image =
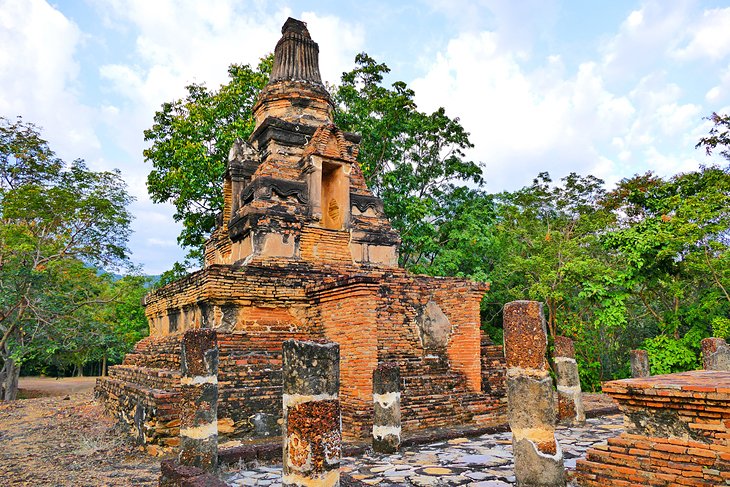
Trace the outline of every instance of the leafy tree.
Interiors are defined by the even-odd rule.
[[[118,172],[92,172],[79,160],[67,165],[55,156],[34,125],[0,118],[0,358],[2,365],[0,384],[3,399],[13,399],[17,391],[17,378],[22,364],[28,357],[24,354],[41,329],[48,330],[72,316],[84,307],[97,302],[95,293],[89,289],[91,282],[83,268],[93,266],[108,268],[127,264],[127,242],[131,217],[126,208],[131,199]]]
[[[726,114],[721,115],[714,112],[707,118],[715,124],[710,130],[707,136],[700,139],[695,148],[704,147],[707,155],[711,155],[713,151],[719,147],[721,148],[720,154],[726,159],[730,161],[730,115]]]
[[[371,189],[383,199],[385,210],[395,228],[402,232],[401,263],[415,270],[423,270],[432,263],[439,251],[439,227],[445,221],[443,208],[454,207],[462,197],[466,182],[478,187],[483,183],[481,167],[477,164],[465,159],[465,151],[473,146],[459,120],[448,117],[442,107],[430,114],[418,111],[414,99],[414,92],[402,81],[394,82],[390,88],[383,86],[383,76],[391,70],[384,64],[379,64],[365,53],[356,55],[356,69],[342,75],[341,85],[336,88],[334,95],[337,105],[335,121],[342,129],[362,134],[362,142],[358,159]]]
[[[230,81],[217,91],[210,90],[202,84],[193,84],[186,87],[188,93],[185,98],[162,104],[162,109],[155,114],[153,126],[144,132],[145,140],[151,143],[150,148],[144,151],[145,159],[154,166],[148,177],[147,184],[149,193],[154,203],[169,202],[176,207],[175,220],[183,222],[183,229],[177,240],[182,246],[190,248],[193,261],[201,258],[201,250],[206,238],[215,227],[215,217],[223,208],[221,182],[230,148],[237,138],[245,139],[252,133],[254,126],[251,110],[259,92],[267,83],[274,56],[268,56],[254,69],[247,65],[230,65],[228,72]]]
[[[573,172],[561,180],[561,184],[554,184],[548,173],[540,173],[532,185],[511,193],[503,193],[498,196],[498,215],[497,231],[503,234],[504,243],[509,249],[495,268],[491,276],[493,283],[502,290],[501,301],[506,302],[516,299],[535,299],[545,302],[549,335],[555,336],[576,302],[584,281],[602,272],[605,265],[600,259],[596,234],[614,218],[610,213],[601,211],[600,202],[604,194],[603,181],[592,176],[581,177]]]
[[[623,180],[607,199],[607,204],[625,217],[605,235],[604,240],[608,252],[618,252],[622,265],[613,271],[615,290],[628,296],[625,302],[627,315],[635,327],[640,326],[645,330],[644,348],[649,351],[653,369],[660,373],[694,368],[698,364],[699,344],[730,312],[730,264],[727,229],[730,225],[730,172],[716,167],[704,168],[664,180],[650,173]]]

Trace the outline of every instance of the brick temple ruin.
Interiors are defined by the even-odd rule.
[[[192,328],[216,329],[219,352],[218,426],[220,435],[239,438],[281,435],[282,408],[282,342],[289,339],[327,340],[339,343],[341,354],[341,401],[344,435],[364,438],[371,433],[373,410],[373,372],[380,363],[396,363],[401,370],[403,431],[457,424],[493,425],[505,422],[504,358],[501,347],[493,345],[480,329],[479,304],[489,285],[461,279],[411,275],[397,265],[400,238],[384,214],[382,201],[369,190],[357,161],[360,136],[340,130],[333,123],[334,105],[319,76],[318,45],[312,41],[304,23],[288,18],[276,48],[272,74],[253,109],[255,129],[248,141],[239,141],[232,147],[223,183],[224,210],[205,248],[205,268],[149,294],[144,300],[151,336],[140,341],[120,366],[110,367],[109,376],[98,380],[96,394],[110,412],[126,422],[141,443],[174,446],[178,445],[181,333]]]

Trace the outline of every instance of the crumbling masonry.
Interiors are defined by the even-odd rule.
[[[383,212],[382,201],[369,191],[357,161],[359,136],[333,126],[333,102],[320,80],[317,44],[312,41],[304,23],[289,18],[277,45],[271,78],[254,107],[255,129],[250,138],[233,146],[223,184],[224,208],[219,224],[205,247],[205,268],[146,296],[145,303],[151,336],[138,343],[121,365],[111,368],[109,377],[100,379],[95,390],[110,412],[127,422],[142,442],[174,447],[178,442],[180,391],[180,339],[185,330],[200,328],[216,329],[219,354],[218,432],[220,436],[253,437],[281,434],[282,404],[282,342],[289,339],[334,341],[341,346],[340,396],[344,435],[363,437],[371,435],[373,411],[373,372],[380,363],[394,363],[400,369],[402,426],[404,430],[467,423],[487,425],[505,422],[504,361],[501,350],[480,332],[479,303],[488,286],[461,279],[410,275],[397,265],[400,238]]]

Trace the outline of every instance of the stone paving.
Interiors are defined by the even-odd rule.
[[[396,455],[378,455],[371,452],[362,456],[344,458],[341,470],[368,485],[376,485],[380,487],[403,486],[456,486],[497,487],[513,485],[515,481],[513,472],[511,434],[507,432],[471,438],[461,438],[403,449]],[[566,468],[574,469],[577,459],[584,456],[587,449],[620,433],[624,428],[621,414],[589,419],[584,427],[559,427],[556,431],[556,436],[563,450]],[[253,469],[231,473],[224,480],[231,486],[281,486],[281,466],[262,466]]]

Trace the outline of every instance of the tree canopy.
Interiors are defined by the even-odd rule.
[[[94,304],[102,302],[97,268],[128,268],[127,249],[131,218],[126,206],[132,201],[118,171],[98,172],[89,170],[81,159],[68,164],[58,158],[41,137],[37,127],[20,119],[12,121],[0,117],[0,360],[2,364],[0,375],[0,391],[5,399],[14,399],[20,366],[39,352],[37,346],[44,336],[53,338],[47,342],[53,346],[64,346],[60,335],[65,327],[75,336],[82,334],[77,325],[90,323],[85,316]]]

